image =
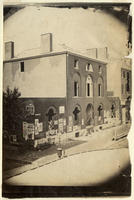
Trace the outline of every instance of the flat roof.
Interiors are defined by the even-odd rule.
[[[52,56],[66,54],[76,56],[82,58],[87,59],[91,61],[98,62],[103,64],[107,64],[107,62],[97,59],[93,58],[91,58],[87,56],[72,52],[68,51],[64,51],[60,52],[53,52],[42,54],[31,56],[19,58],[13,58],[6,60],[2,61],[5,63],[14,62],[26,60],[39,58]]]

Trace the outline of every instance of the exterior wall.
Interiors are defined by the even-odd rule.
[[[66,55],[64,54],[62,55],[57,55],[53,56],[43,57],[32,59],[19,59],[21,60],[19,61],[5,62],[4,65],[4,91],[8,85],[12,90],[15,87],[19,88],[19,91],[21,91],[21,97],[37,97],[50,98],[65,97],[66,95]],[[24,72],[20,72],[20,61],[22,61],[24,61]]]
[[[23,104],[25,108],[27,105],[32,104],[34,106],[35,110],[34,115],[29,118],[28,118],[27,122],[31,123],[35,123],[34,121],[35,119],[39,119],[40,122],[43,122],[43,131],[35,137],[38,138],[44,136],[46,136],[46,132],[48,131],[48,117],[47,115],[49,108],[54,108],[55,112],[54,120],[58,120],[62,118],[62,119],[66,119],[66,99],[64,98],[23,98],[24,103]],[[60,113],[60,109],[61,105],[62,107],[64,106],[65,111],[64,113]],[[58,130],[58,128],[57,126],[55,130]],[[66,127],[64,127],[65,129],[63,130],[66,130]]]
[[[124,68],[122,68],[121,71],[121,98],[122,100],[126,99],[130,96],[131,96],[132,89],[132,85],[131,80],[132,82],[131,77],[131,71]],[[129,81],[127,81],[127,72],[129,75]],[[127,88],[127,86],[127,82],[129,86],[129,90],[128,92],[126,86]]]
[[[97,125],[98,123],[98,110],[97,110],[99,105],[102,104],[104,109],[105,109],[106,97],[107,99],[106,92],[107,87],[106,72],[106,65],[98,62],[97,60],[96,62],[89,59],[83,58],[76,55],[70,55],[69,53],[67,61],[67,100],[68,116],[72,116],[72,118],[74,118],[73,113],[73,111],[76,105],[79,105],[81,109],[81,113],[79,115],[80,124],[82,124],[82,127],[85,127],[86,117],[86,109],[88,105],[88,104],[92,104],[92,105],[94,109],[94,120],[93,124]],[[74,97],[74,92],[73,77],[75,73],[79,73],[81,81],[81,85],[80,86],[81,88],[79,97]],[[92,75],[91,76],[93,80],[93,97],[86,97],[86,80],[88,75]],[[102,77],[104,85],[104,91],[102,97],[98,97],[98,89],[97,82],[99,77]],[[88,63],[92,64],[93,68],[93,72],[90,72],[86,71],[86,64]],[[74,68],[74,60],[78,60],[79,62],[79,68],[77,69]],[[102,67],[102,72],[100,75],[99,70],[99,65],[103,66]]]

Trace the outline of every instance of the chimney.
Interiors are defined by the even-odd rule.
[[[47,53],[52,52],[52,33],[48,33],[44,34],[41,34],[41,53]]]
[[[10,59],[14,57],[14,42],[10,41],[9,42],[5,42],[5,58],[6,60]]]

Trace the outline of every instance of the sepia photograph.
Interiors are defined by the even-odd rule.
[[[131,161],[128,137],[131,126],[132,118],[130,111],[131,109],[132,87],[132,26],[131,3],[102,3],[78,2],[70,3],[64,2],[60,3],[28,3],[24,4],[20,3],[16,4],[11,3],[3,4],[3,87],[2,96],[3,100],[2,105],[3,109],[2,118],[3,125],[2,130],[2,196],[8,198],[41,197],[108,197],[112,196],[127,197],[131,196]]]

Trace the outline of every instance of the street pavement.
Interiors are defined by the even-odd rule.
[[[72,146],[69,148],[64,149],[65,151],[65,155],[63,156],[69,157],[73,155],[79,154],[83,152],[83,153],[88,152],[106,150],[124,148],[128,148],[128,142],[126,137],[121,139],[117,141],[112,140],[113,138],[113,131],[110,131],[113,129],[108,129],[104,130],[101,130],[98,132],[91,135],[86,136],[82,136],[78,138],[73,138],[73,140],[77,140],[84,141],[78,145],[74,146]],[[59,160],[56,150],[53,154],[47,155],[36,160],[31,163],[33,164],[23,166],[18,168],[16,168],[10,171],[6,171],[4,175],[6,179],[7,178],[8,178],[22,173],[32,169],[37,168],[44,165],[49,164],[58,160]],[[66,143],[66,141],[63,142]]]
[[[101,184],[120,174],[123,169],[130,163],[129,153],[128,148],[117,148],[119,149],[104,150],[85,152],[87,153],[81,153],[74,155],[66,157],[57,161],[50,163],[52,164],[45,165],[36,169],[28,171],[20,175],[7,179],[5,183],[15,185],[40,185],[47,186],[95,186],[99,184]]]

